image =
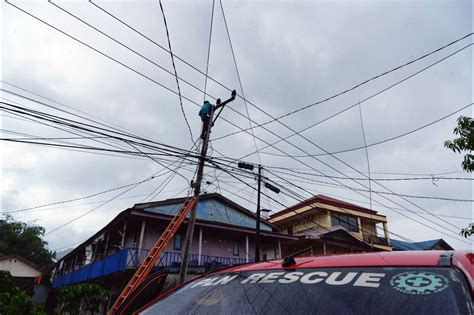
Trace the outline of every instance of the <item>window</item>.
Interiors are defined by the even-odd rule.
[[[174,250],[181,250],[182,244],[182,234],[176,234],[174,237],[174,247],[173,245]]]
[[[293,235],[293,226],[289,226],[287,229],[287,232],[289,235]]]
[[[157,314],[262,314],[360,314],[375,313],[396,314],[416,314],[420,313],[437,314],[470,314],[474,306],[467,281],[464,281],[463,276],[457,268],[419,267],[395,267],[391,268],[375,267],[346,267],[344,268],[300,268],[293,270],[253,270],[214,274],[194,280],[167,295],[140,311],[142,315]],[[390,279],[396,279],[400,282],[391,283]],[[264,277],[271,280],[264,283]]]
[[[356,217],[346,215],[337,213],[331,213],[331,220],[332,226],[336,226],[338,225],[343,227],[352,232],[359,232],[358,221]]]
[[[239,244],[238,242],[234,242],[233,245],[233,255],[235,256],[239,256]]]

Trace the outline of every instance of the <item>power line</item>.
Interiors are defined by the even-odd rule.
[[[416,132],[426,128],[446,119],[472,106],[474,103],[471,103],[465,106],[464,106],[453,112],[439,118],[431,122],[404,133],[393,137],[382,140],[366,145],[353,148],[336,151],[331,152],[331,154],[337,154],[350,152],[375,146],[389,142],[398,139]],[[300,155],[295,155],[295,157],[323,156],[330,154],[325,153],[318,153],[320,154]],[[266,152],[260,152],[263,154],[284,157],[284,155]]]
[[[285,194],[291,198],[296,200],[300,202],[307,199],[304,196],[300,195],[296,192],[292,191],[292,190],[285,186],[279,185],[282,189],[281,193]],[[256,189],[247,183],[238,178],[233,175],[227,170],[222,169],[230,175],[254,190],[255,191]],[[401,235],[388,231],[389,234],[394,235],[400,238],[408,241],[412,243],[414,243],[414,241],[407,238]],[[312,219],[311,221],[321,228],[328,231],[329,232],[331,232],[331,230]],[[303,213],[299,213],[294,210],[292,210],[296,215],[298,217],[303,217]],[[349,214],[350,213],[342,208],[340,209]],[[286,189],[289,193],[289,194],[284,192]],[[381,229],[381,228],[376,225],[376,228]],[[288,207],[284,205],[283,204],[284,208],[288,208]],[[317,209],[314,207],[312,207],[312,209]],[[312,195],[314,194],[310,193],[312,197]]]
[[[353,187],[349,187],[345,185],[341,185],[322,181],[318,181],[312,180],[313,184],[318,185],[315,183],[322,183],[331,186],[336,187],[340,187],[344,189],[348,189],[354,191],[368,192],[372,192],[376,194],[390,195],[409,198],[418,199],[423,199],[438,200],[445,201],[462,202],[466,202],[470,203],[474,202],[474,199],[470,199],[452,198],[444,197],[430,196],[416,195],[396,193],[372,190],[368,189],[364,189]],[[305,183],[309,182],[302,182]]]
[[[278,117],[266,122],[263,124],[256,124],[255,128],[268,124],[278,119],[286,117],[295,113],[325,102],[347,93],[356,89],[374,80],[396,71],[428,57],[453,45],[473,35],[473,33],[471,32],[451,42],[414,59],[365,80],[341,92],[335,94],[327,98],[305,106],[294,111]],[[104,13],[145,39],[152,43],[156,46],[166,51],[167,49],[146,35],[103,8],[91,0],[89,2]],[[198,72],[229,91],[233,90],[209,76],[205,73],[182,58],[176,55],[173,55],[179,60]],[[248,129],[241,129],[238,133],[246,131]],[[253,105],[250,101],[245,99],[245,101]],[[242,96],[238,95],[239,98],[245,98]]]
[[[365,132],[363,121],[362,110],[360,103],[359,104],[359,111],[360,117],[361,127],[364,143],[366,156],[367,164],[368,177],[369,189],[369,196],[370,206],[370,210],[372,210],[372,194],[371,181],[371,177],[370,162],[369,155],[367,147],[366,137]]]
[[[424,226],[436,231],[449,237],[454,238],[454,237],[445,233],[426,224],[422,222],[409,217],[404,214],[397,211],[392,208],[388,208],[390,209],[409,219],[414,221]],[[300,186],[297,185],[271,172],[270,173],[279,178],[282,179],[288,184],[292,186],[294,186],[301,190],[305,191],[312,195],[314,195],[313,194]],[[456,239],[459,241],[470,244],[470,243],[460,239]],[[284,187],[280,185],[278,185],[281,187]],[[414,213],[411,211],[410,211],[410,212]]]
[[[109,203],[117,198],[141,184],[152,179],[154,177],[152,176],[151,176],[147,178],[137,183],[136,183],[126,190],[111,198],[105,202],[96,207],[60,225],[46,233],[43,235],[45,236],[49,235],[70,224],[89,214],[95,211],[105,205]]]
[[[208,69],[209,71],[210,56],[211,50],[212,36],[213,26],[214,14],[215,0],[213,0],[212,3],[211,17],[210,22],[210,26],[208,44],[208,49],[206,65],[205,81],[204,86],[203,96],[203,100],[204,102],[207,94]]]
[[[135,144],[139,144],[145,147],[150,148],[157,149],[164,153],[177,154],[186,154],[190,156],[197,157],[197,155],[193,152],[187,151],[176,147],[153,141],[148,141],[154,144],[152,145],[124,138],[122,136],[129,136],[120,132],[116,132],[100,127],[82,123],[62,117],[57,116],[15,105],[5,102],[0,101],[0,103],[8,106],[12,108],[7,108],[4,106],[0,106],[1,109],[11,112],[25,115],[50,122],[58,124],[82,131],[108,137],[108,138],[125,142],[127,141]]]
[[[473,178],[461,177],[440,177],[433,175],[434,176],[418,177],[392,178],[372,178],[373,180],[380,181],[404,181],[427,180],[433,180],[433,178],[437,180],[468,180],[470,181],[474,180]],[[280,172],[280,173],[288,175],[292,175],[292,174],[275,170],[286,170],[294,173],[312,176],[319,177],[333,178],[340,179],[362,180],[366,180],[366,178],[359,178],[349,177],[335,176],[327,175],[325,176],[313,173],[308,172],[304,172],[289,168],[281,167],[275,167],[269,166],[266,168],[272,169],[276,172]]]
[[[45,103],[40,103],[43,105],[54,109],[60,111],[62,111],[69,114],[86,120],[105,127],[118,131],[125,132],[130,135],[135,135],[125,128],[115,125],[98,117],[80,110],[68,105],[58,101],[39,94],[32,91],[6,81],[0,80],[2,83],[13,87],[22,91],[41,98],[48,101],[67,108],[82,114],[97,119],[93,120],[89,118],[69,112],[61,110],[60,108],[49,105]],[[0,90],[7,92],[7,93],[15,95],[19,97],[26,98],[26,96],[10,91],[0,88]],[[139,134],[134,137],[140,137],[147,140],[147,137]]]
[[[473,35],[472,32],[456,40],[415,59],[384,72],[368,79],[350,88],[335,94],[322,100],[313,103],[302,107],[280,116],[276,117],[276,118],[269,115],[272,119],[261,124],[256,124],[255,128],[261,127],[289,116],[312,107],[328,101],[338,97],[356,89],[374,80],[393,72],[412,64],[434,54],[463,40]],[[243,132],[249,129],[243,129],[243,130],[215,139],[215,140],[230,136],[239,133]],[[249,102],[251,105],[255,106],[253,103]]]
[[[472,43],[464,47],[428,66],[403,79],[376,93],[361,101],[362,102],[374,97],[393,87],[426,70],[454,55],[472,46]],[[337,160],[355,171],[361,172],[347,163],[336,156],[331,154],[313,141],[309,139],[301,134],[302,131],[297,131],[278,120],[279,124],[283,126],[302,138],[321,150],[329,154]],[[286,140],[291,136],[283,138],[278,134],[272,131],[265,127],[263,127],[264,129],[280,139],[276,143],[271,144],[259,138],[262,141],[275,148],[281,152],[285,154],[287,153],[273,146],[277,143],[283,141],[306,154],[309,154],[300,147]],[[402,196],[398,196],[421,210],[428,212],[420,206],[415,204],[411,201]],[[327,163],[315,157],[311,157],[314,159],[327,166],[337,171],[336,169]],[[306,163],[288,154],[289,157],[296,160],[306,166],[311,167]],[[377,182],[376,183],[380,186],[392,193],[395,193],[385,186]],[[273,116],[253,105],[263,113],[273,118]],[[453,226],[452,224],[442,219],[437,218],[449,225]],[[391,200],[385,197],[383,197],[395,204],[400,205]],[[357,183],[365,188],[367,187],[356,181]],[[345,174],[338,171],[341,175],[346,176]],[[452,232],[452,231],[442,226],[441,227]],[[424,219],[434,223],[433,221],[423,218]],[[351,107],[359,105],[357,103]],[[435,217],[437,215],[432,214],[430,214]],[[334,178],[333,180],[337,182]],[[305,128],[304,130],[309,129]],[[366,174],[361,173],[362,175]],[[334,117],[335,115],[331,116]],[[329,118],[325,119],[328,120]]]
[[[66,130],[57,126],[53,126],[44,122],[41,122],[31,118],[33,117],[29,117],[28,120],[60,130],[65,132],[68,133],[80,136],[77,132],[69,131],[71,130]],[[21,97],[30,101],[47,106],[47,107],[56,108],[53,106],[48,106],[48,105],[30,98],[2,89],[4,91],[8,93],[16,96]],[[116,145],[109,144],[97,139],[92,139],[92,141],[103,144],[119,149],[121,149],[121,147]],[[27,108],[16,102],[11,101],[5,98],[2,98],[5,100],[17,105],[17,108],[21,107],[26,110],[33,112],[33,110]],[[57,109],[61,112],[67,113],[69,114],[66,110]],[[80,117],[83,118],[81,116],[70,113],[70,114],[74,116]],[[5,102],[0,102],[6,105],[12,105]],[[18,115],[17,111],[14,115]],[[42,115],[46,115],[45,113],[41,113]],[[37,112],[35,113],[39,113],[41,112]]]
[[[176,92],[167,87],[166,87],[136,70],[128,66],[96,49],[92,47],[64,32],[47,23],[33,15],[9,3],[11,5],[22,11],[27,14],[44,23],[47,25],[52,27],[71,38],[83,44],[97,52],[127,68],[143,77],[144,77],[153,82],[176,94]],[[226,121],[234,126],[239,129],[243,129],[233,123],[227,120]],[[280,122],[280,123],[294,132],[292,129]],[[261,111],[262,110],[257,107],[253,104],[249,102],[252,105]],[[264,129],[274,134],[276,134],[265,128]],[[235,112],[243,116],[243,115],[236,111],[232,109]],[[297,160],[301,163],[305,164],[307,163]],[[273,117],[263,111],[264,113],[268,115],[273,118]],[[194,102],[190,100],[190,101],[199,106],[199,105]],[[324,162],[320,161],[321,163],[325,164]],[[392,199],[391,202],[395,203]],[[415,205],[416,206],[420,208],[419,206]],[[308,152],[303,152],[306,153]]]
[[[389,90],[425,71],[453,56],[474,45],[471,43],[440,59],[417,71],[406,77],[371,95],[341,110],[336,113],[329,116],[325,118],[298,131],[297,131],[283,123],[269,114],[265,111],[250,103],[253,106],[266,115],[270,117],[279,123],[279,124],[288,129],[292,132],[292,134],[283,138],[278,135],[279,140],[260,149],[262,150],[284,141],[287,142],[286,140],[296,135],[305,138],[300,134],[306,131],[343,113]],[[262,125],[261,126],[263,129],[271,133],[267,128]],[[212,140],[213,141],[225,138],[223,136]],[[256,152],[251,152],[244,157],[252,155]],[[328,151],[327,154],[331,155]]]
[[[159,0],[159,3],[162,14],[165,27],[166,31],[166,34],[168,42],[169,50],[171,58],[172,64],[174,70],[178,93],[180,103],[180,107],[186,124],[190,133],[191,141],[195,141],[192,139],[194,139],[191,128],[187,119],[186,114],[184,110],[181,93],[176,66],[175,67],[174,57],[171,46],[170,37],[166,18],[165,14],[161,0]]]
[[[79,39],[71,35],[60,29],[45,21],[17,6],[8,1],[5,2],[22,12],[42,23],[52,28],[66,36],[81,44],[103,56],[112,61],[131,71],[148,80],[156,84],[174,94],[178,95],[177,92],[148,76],[129,66],[122,62],[99,50]],[[199,104],[192,100],[184,96],[181,97],[198,106]]]
[[[413,221],[431,229],[435,231],[445,235],[449,237],[454,238],[454,237],[428,225],[418,220],[412,218],[406,215],[395,210],[391,209],[393,211]],[[423,219],[435,224],[440,227],[449,231],[457,236],[459,235],[455,232],[442,226],[441,226],[435,222],[419,215],[417,215]],[[394,201],[389,199],[383,195],[379,194],[381,197],[413,213],[413,214],[417,214],[412,211],[398,203]],[[315,169],[309,165],[297,159],[294,159],[301,163],[307,166],[308,167],[313,169],[324,175],[324,174]],[[350,187],[346,185],[342,184],[342,183],[335,179],[333,179],[333,180],[349,189],[350,189]],[[420,207],[421,209],[431,215],[433,215],[424,209]],[[455,238],[458,240],[467,243],[467,242],[458,238]],[[362,194],[356,190],[353,191],[357,193]],[[296,185],[294,184],[289,182],[290,185]],[[299,186],[298,186],[297,187],[299,188],[305,190]],[[332,168],[330,165],[327,166]],[[445,220],[440,219],[443,221]]]
[[[125,188],[139,184],[143,183],[143,181],[138,182],[120,186],[115,188],[112,188],[107,190],[92,194],[76,198],[60,201],[50,203],[32,207],[15,210],[3,211],[2,210],[1,214],[8,214],[29,211],[45,207],[73,202],[77,201],[91,198],[104,194]],[[155,178],[159,176],[151,176],[150,180]]]
[[[241,92],[242,92],[242,98],[244,103],[251,132],[253,141],[254,141],[254,144],[260,164],[262,163],[261,160],[260,156],[259,151],[255,137],[253,128],[254,128],[250,119],[250,116],[246,99],[243,87],[239,70],[236,59],[235,53],[232,42],[229,29],[228,26],[226,17],[222,2],[222,0],[219,0],[222,14],[226,31],[233,58],[235,68]]]

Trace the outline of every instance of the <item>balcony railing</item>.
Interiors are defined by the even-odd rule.
[[[53,278],[53,287],[58,287],[64,285],[81,282],[124,270],[137,268],[149,252],[148,250],[140,250],[136,248],[124,248],[119,252],[92,263],[86,265],[74,271],[63,274]],[[225,266],[245,263],[246,259],[241,258],[204,255],[190,254],[189,265],[191,272],[203,272],[207,264],[217,264]],[[173,252],[163,252],[154,267],[163,268],[168,268],[172,272],[177,271],[181,265],[182,259],[182,254]]]
[[[390,246],[388,239],[376,235],[364,234],[363,235],[363,240],[367,242],[368,243],[377,245]]]

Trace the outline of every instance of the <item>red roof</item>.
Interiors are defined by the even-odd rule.
[[[398,251],[396,252],[381,252],[358,254],[347,254],[323,256],[295,258],[296,264],[291,266],[291,268],[307,268],[330,267],[370,266],[422,266],[433,266],[438,265],[440,253],[439,251]],[[222,270],[226,272],[233,271],[246,271],[255,270],[278,269],[282,269],[282,260],[277,260],[248,264],[234,267],[232,270]]]
[[[448,264],[454,266],[461,270],[467,279],[471,287],[472,293],[474,296],[474,252],[469,251],[397,251],[395,252],[379,252],[360,254],[350,254],[323,256],[295,258],[296,263],[286,268],[290,269],[305,268],[344,267],[362,267],[385,266],[439,266],[443,262],[440,255],[444,254],[453,255]],[[219,270],[217,273],[280,269],[285,269],[282,265],[283,260],[279,260],[267,261],[263,262],[246,264]]]
[[[343,208],[362,212],[370,214],[377,214],[377,212],[351,203],[340,200],[327,196],[319,194],[306,200],[289,207],[270,216],[271,220],[272,219],[281,215],[295,210],[314,203],[320,203],[337,207],[343,207]],[[378,216],[383,216],[382,214]]]

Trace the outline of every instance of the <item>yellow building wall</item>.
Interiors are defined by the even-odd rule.
[[[376,225],[373,223],[361,220],[362,229],[362,233],[366,235],[368,235],[377,236],[377,232]]]
[[[293,223],[293,233],[296,234],[304,230],[311,229],[315,229],[325,227],[329,228],[331,225],[331,221],[329,213],[326,211],[321,211],[313,214],[308,217],[300,219],[301,220],[296,219]]]

